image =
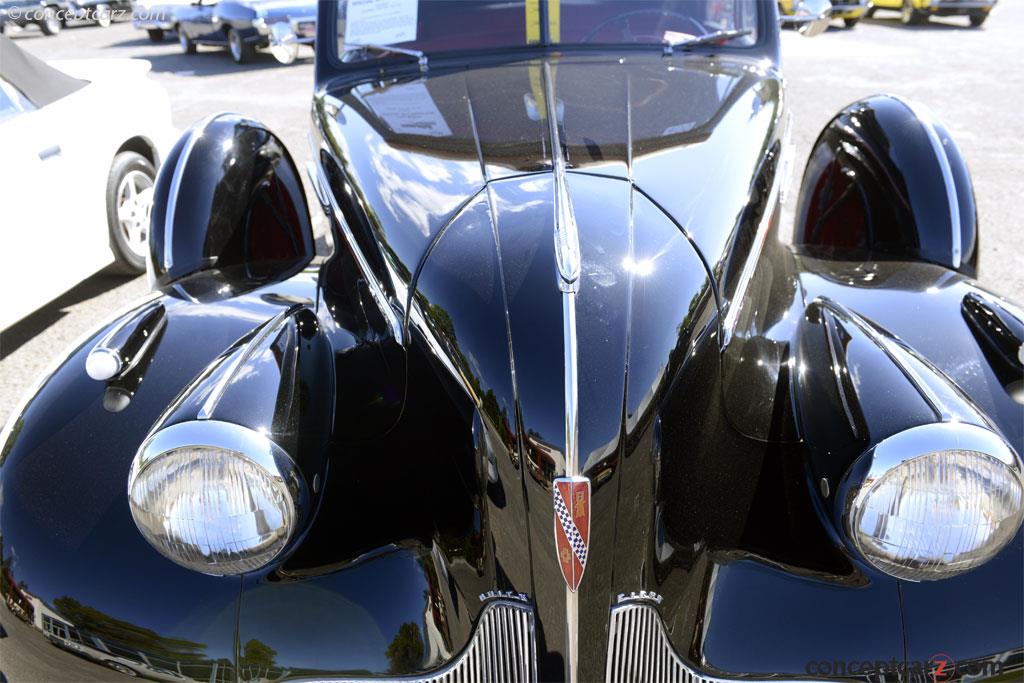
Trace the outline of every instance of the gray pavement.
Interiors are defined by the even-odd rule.
[[[1021,303],[1024,299],[1024,251],[1018,241],[1020,222],[1015,211],[1024,187],[1024,74],[1019,38],[1024,32],[1024,2],[1003,0],[982,30],[967,29],[965,18],[938,19],[923,27],[901,27],[895,14],[883,13],[849,31],[837,28],[811,40],[785,30],[783,53],[797,154],[793,186],[794,193],[812,142],[835,111],[860,97],[880,92],[903,95],[930,107],[956,138],[973,173],[982,235],[982,284]],[[19,45],[42,58],[128,57],[146,59],[152,64],[152,76],[169,90],[175,125],[182,129],[213,111],[236,111],[262,120],[283,138],[300,164],[310,157],[306,139],[313,74],[311,53],[305,47],[297,64],[280,67],[267,52],[259,54],[253,65],[235,66],[224,51],[201,47],[198,55],[184,56],[173,39],[156,45],[126,23],[105,29],[89,26],[69,28],[55,38],[45,38],[33,30],[15,37]],[[54,357],[111,311],[146,292],[145,278],[126,278],[101,272],[0,335],[0,419],[5,419],[21,396]]]

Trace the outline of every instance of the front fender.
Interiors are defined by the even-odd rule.
[[[182,569],[159,555],[138,532],[131,518],[126,490],[128,471],[136,450],[154,422],[186,382],[235,339],[251,327],[259,307],[219,311],[217,326],[182,302],[164,296],[168,322],[129,393],[128,404],[108,400],[108,383],[89,379],[84,364],[91,349],[122,317],[96,331],[71,351],[11,422],[0,461],[0,551],[5,609],[0,609],[0,621],[9,637],[0,640],[0,660],[7,680],[97,680],[111,677],[111,668],[166,680],[233,680],[235,625],[240,578],[215,578]]]

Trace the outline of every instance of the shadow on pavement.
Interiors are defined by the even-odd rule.
[[[177,42],[170,38],[165,37],[163,41],[154,42],[150,40],[146,34],[142,33],[141,37],[137,38],[110,43],[109,47],[127,48],[128,47],[141,47],[158,46],[166,44],[168,46],[172,45],[177,46]]]
[[[108,267],[85,280],[5,330],[0,331],[0,360],[2,360],[67,315],[66,309],[77,304],[91,299],[141,276],[117,274]]]
[[[299,57],[292,65],[282,65],[268,52],[258,51],[249,63],[239,65],[233,62],[226,48],[199,46],[197,54],[189,55],[181,53],[176,43],[172,52],[165,54],[146,54],[138,57],[151,63],[153,72],[175,73],[179,75],[208,76],[291,67],[302,64],[313,64],[312,56]],[[146,41],[146,45],[152,45]]]
[[[876,15],[870,18],[865,18],[861,21],[880,26],[886,26],[911,31],[947,31],[970,30],[980,30],[976,27],[971,27],[967,22],[967,17],[953,17],[931,18],[925,23],[918,25],[903,25],[898,15],[880,17]]]

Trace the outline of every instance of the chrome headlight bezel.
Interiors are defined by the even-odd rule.
[[[235,575],[257,570],[277,560],[291,544],[308,513],[309,497],[305,481],[297,464],[284,450],[264,433],[235,424],[214,420],[196,420],[171,425],[157,431],[148,437],[135,456],[128,479],[129,505],[133,519],[142,536],[163,556],[185,568],[216,576]],[[240,554],[237,562],[208,563],[200,566],[181,555],[176,555],[152,540],[141,516],[150,512],[139,508],[133,495],[136,484],[153,465],[182,451],[204,449],[218,452],[219,456],[210,455],[206,457],[241,458],[245,467],[255,467],[277,487],[288,506],[282,515],[282,524],[272,550],[249,549],[253,557],[260,557],[258,564],[247,563],[244,555]]]
[[[1013,514],[1005,518],[1012,527],[1012,533],[1001,540],[997,538],[982,554],[985,558],[959,566],[939,563],[918,566],[908,563],[904,564],[875,553],[864,540],[859,528],[868,500],[887,476],[899,473],[904,466],[931,457],[939,457],[952,452],[958,452],[986,465],[1004,468],[1005,474],[1017,488],[1018,493],[1024,490],[1024,477],[1019,459],[1009,445],[998,435],[989,429],[966,423],[950,422],[921,425],[908,429],[882,440],[864,456],[868,459],[867,470],[859,484],[847,481],[844,487],[847,493],[842,511],[842,523],[846,536],[855,551],[873,568],[898,579],[910,581],[940,580],[954,577],[983,565],[997,555],[1015,536],[1024,518],[1024,502],[1020,503]]]

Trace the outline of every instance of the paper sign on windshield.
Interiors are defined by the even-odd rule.
[[[418,0],[347,0],[344,43],[350,45],[364,45],[368,44],[387,45],[415,40],[417,31]]]
[[[365,95],[365,101],[378,117],[388,125],[395,133],[402,134],[423,135],[437,137],[450,136],[452,132],[424,84],[420,83],[412,83],[399,88],[388,89]]]

